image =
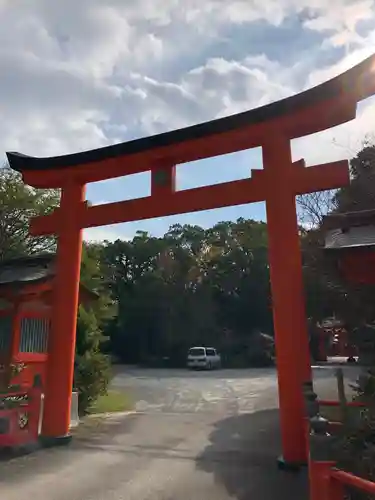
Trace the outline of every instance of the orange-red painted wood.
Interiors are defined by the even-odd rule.
[[[44,415],[42,430],[43,435],[47,437],[64,437],[69,432],[71,400],[73,381],[76,331],[76,320],[79,297],[80,269],[82,246],[82,230],[76,227],[74,216],[75,209],[84,202],[85,192],[84,186],[73,184],[69,184],[62,189],[60,205],[62,213],[67,214],[61,223],[57,253],[57,270],[55,280],[54,297],[51,321],[51,329],[49,339]]]
[[[306,168],[302,162],[291,163],[290,139],[324,130],[355,118],[357,103],[375,93],[375,55],[331,81],[293,98],[245,113],[165,134],[89,152],[42,160],[23,158],[19,155],[8,155],[10,163],[22,173],[25,182],[36,187],[62,187],[61,207],[49,216],[33,220],[31,229],[33,234],[57,234],[59,239],[55,294],[53,302],[52,331],[49,354],[44,433],[52,437],[64,436],[68,431],[73,370],[76,318],[79,288],[79,270],[82,241],[82,228],[243,204],[266,200],[274,317],[277,348],[281,421],[284,458],[288,463],[306,460],[301,384],[310,379],[310,364],[305,320],[301,262],[295,201],[295,195],[321,190],[338,188],[350,182],[347,161]],[[253,171],[252,178],[218,185],[175,192],[175,165],[259,146],[264,150],[264,171]],[[151,170],[152,182],[150,197],[88,208],[83,198],[84,184]],[[48,168],[49,160],[54,168]]]

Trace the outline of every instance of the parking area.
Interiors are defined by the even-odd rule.
[[[44,450],[32,455],[0,463],[0,479],[2,496],[8,500],[18,500],[24,496],[47,500],[175,500],[219,500],[259,498],[263,500],[307,499],[306,470],[296,475],[279,471],[276,466],[276,458],[280,450],[278,423],[276,374],[274,369],[201,371],[173,370],[153,370],[119,367],[113,386],[130,394],[134,400],[136,413],[126,416],[112,417],[88,435],[81,435],[67,448]],[[334,384],[331,368],[321,368],[314,371],[317,388],[323,398],[334,396]],[[355,373],[349,370],[351,379]]]

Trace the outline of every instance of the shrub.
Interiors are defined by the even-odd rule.
[[[106,393],[111,377],[111,365],[109,357],[100,352],[100,347],[103,337],[95,313],[91,309],[87,310],[80,306],[77,321],[77,334],[76,347],[75,368],[74,385],[79,394],[79,410],[80,414],[86,413],[91,404],[93,404],[98,397]]]
[[[367,406],[363,409],[349,414],[349,418],[343,433],[340,437],[337,444],[338,460],[338,466],[343,469],[363,478],[373,481],[375,480],[375,370],[372,368],[366,368],[364,366],[356,384],[352,386],[355,392],[354,400],[362,402]],[[348,500],[370,500],[372,497],[358,490],[348,491]]]
[[[107,393],[107,389],[111,378],[110,362],[108,357],[100,352],[89,352],[81,356],[76,355],[75,383],[75,387],[79,394],[79,411],[81,415],[86,413],[90,406],[95,402],[98,397]]]

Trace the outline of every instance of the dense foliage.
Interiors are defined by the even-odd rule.
[[[160,239],[140,231],[132,241],[119,241],[104,244],[103,255],[107,271],[106,279],[114,300],[118,303],[118,318],[108,326],[112,349],[122,360],[131,363],[166,364],[179,365],[184,363],[188,348],[194,345],[213,345],[221,351],[227,364],[238,367],[272,362],[272,348],[260,341],[260,332],[272,333],[272,312],[270,308],[269,270],[267,260],[267,233],[265,223],[239,219],[235,222],[222,222],[207,230],[197,226],[175,225]]]
[[[184,364],[187,350],[194,345],[210,345],[218,348],[227,366],[262,366],[272,363],[274,354],[266,223],[240,219],[234,222],[221,222],[208,229],[197,226],[175,224],[163,237],[157,238],[145,232],[138,232],[132,240],[84,245],[80,278],[87,288],[97,293],[98,298],[87,308],[80,307],[77,322],[75,385],[79,390],[81,412],[85,412],[98,396],[106,392],[110,379],[109,354],[127,363],[139,363],[157,366],[179,366]],[[332,316],[342,319],[352,332],[353,341],[371,360],[366,376],[359,379],[356,389],[357,397],[367,404],[368,409],[362,413],[356,427],[349,430],[341,442],[341,466],[365,477],[374,478],[374,433],[375,343],[373,334],[375,318],[374,286],[355,286],[345,283],[323,251],[324,235],[321,226],[323,216],[331,212],[345,212],[375,208],[375,146],[366,142],[363,148],[351,161],[351,185],[334,192],[315,193],[298,198],[301,221],[301,243],[311,350],[313,355],[317,350],[316,322]],[[55,249],[54,238],[31,238],[28,234],[29,217],[50,213],[58,204],[58,192],[35,190],[23,185],[19,175],[6,168],[0,171],[0,259]]]
[[[301,240],[303,255],[307,307],[308,315],[318,320],[334,315],[344,321],[350,329],[365,320],[371,322],[375,321],[375,304],[373,300],[375,289],[374,285],[355,285],[345,282],[337,271],[335,264],[336,257],[329,258],[328,254],[322,251],[324,244],[324,233],[321,228],[322,218],[327,212],[343,213],[371,209],[375,209],[375,147],[367,142],[350,162],[351,184],[337,191],[310,195],[300,198],[300,204],[305,218],[309,221],[314,221],[313,227],[304,233]]]
[[[103,330],[110,319],[116,311],[102,277],[100,258],[101,246],[93,245],[84,245],[81,270],[81,281],[89,290],[97,292],[99,298],[86,308],[80,307],[77,322],[77,334],[75,376],[75,385],[79,392],[80,411],[84,412],[93,401],[106,390],[110,379],[110,364],[108,358],[101,353],[101,345],[103,341]],[[8,168],[1,168],[0,173],[0,260],[43,252],[55,250],[55,239],[46,237],[32,238],[28,232],[29,218],[39,215],[45,215],[51,212],[59,204],[59,193],[55,191],[37,190],[23,184],[21,176]]]
[[[55,209],[59,203],[59,192],[52,190],[36,190],[23,184],[22,180],[20,175],[7,167],[0,168],[0,261],[10,258],[38,253],[55,249],[55,242],[54,238],[41,237],[30,237],[28,229],[29,221],[32,217],[40,215],[46,215]]]
[[[77,341],[76,350],[74,384],[79,394],[79,410],[81,414],[86,412],[90,406],[97,398],[97,397],[106,393],[111,377],[109,358],[100,351],[100,343],[102,339],[102,333],[98,325],[97,318],[92,310],[87,311],[82,307],[80,307],[77,322]]]
[[[102,352],[102,346],[106,339],[103,335],[103,331],[116,312],[103,277],[101,259],[101,245],[85,244],[83,248],[81,267],[81,283],[98,296],[86,308],[80,305],[77,320],[75,371],[74,384],[79,393],[79,410],[83,414],[98,397],[106,393],[111,378],[110,363],[109,357]]]
[[[375,341],[375,318],[374,285],[346,287],[347,295],[346,299],[347,309],[343,312],[343,316],[352,328],[352,340],[357,346],[359,350],[360,360],[366,367],[362,368],[362,372],[355,386],[356,399],[364,402],[367,408],[359,413],[356,424],[347,434],[343,442],[342,462],[344,467],[358,475],[374,481],[375,477]],[[338,199],[340,210],[347,211],[375,209],[375,146],[367,143],[351,162],[352,183],[347,188],[340,191]],[[367,500],[369,496],[356,491],[351,493],[351,499],[356,500]]]
[[[187,349],[193,345],[212,345],[221,350],[226,366],[249,366],[269,364],[273,358],[273,343],[269,341],[273,334],[267,247],[266,223],[239,219],[234,222],[221,222],[210,228],[176,224],[162,237],[155,237],[145,232],[138,232],[132,240],[86,244],[83,253],[81,279],[88,288],[98,293],[98,299],[89,310],[80,309],[78,321],[76,372],[75,383],[80,385],[82,408],[104,390],[108,381],[108,359],[102,354],[103,350],[125,362],[159,365],[180,365],[184,362]],[[351,163],[352,184],[334,193],[330,192],[309,195],[299,198],[300,214],[305,223],[301,230],[307,314],[311,324],[332,315],[342,317],[348,324],[355,323],[356,318],[373,317],[372,289],[362,287],[358,289],[342,282],[322,251],[323,235],[320,228],[322,218],[326,212],[373,208],[375,188],[373,159],[374,147],[367,143]],[[54,240],[50,238],[29,238],[26,224],[31,216],[49,213],[58,204],[58,192],[31,189],[23,184],[19,176],[8,169],[2,169],[0,177],[0,259],[54,248]],[[102,374],[100,382],[90,377],[99,367]],[[314,333],[310,331],[312,349]]]
[[[321,250],[324,236],[321,230],[321,218],[313,230],[306,232],[303,243],[305,268],[305,276],[308,281],[308,290],[307,299],[310,310],[317,320],[331,313],[343,321],[351,334],[351,340],[359,350],[360,363],[365,365],[354,387],[355,397],[367,406],[364,410],[354,412],[337,444],[339,466],[357,475],[373,480],[375,476],[375,317],[374,285],[353,285],[342,280],[334,265]],[[332,212],[350,212],[375,209],[375,146],[367,142],[363,148],[351,161],[351,184],[335,193],[326,193]],[[357,491],[350,491],[350,500],[367,500],[367,495]],[[319,213],[319,207],[309,204],[314,218]]]

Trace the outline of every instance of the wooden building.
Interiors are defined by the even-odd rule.
[[[48,354],[48,339],[50,331],[50,322],[52,309],[53,282],[55,275],[55,254],[47,253],[38,255],[10,260],[0,264],[0,347],[1,381],[2,391],[6,391],[9,385],[21,385],[29,388],[33,383],[35,375],[39,375],[44,387],[45,379],[46,362]],[[80,302],[86,303],[96,299],[98,296],[80,284]]]

